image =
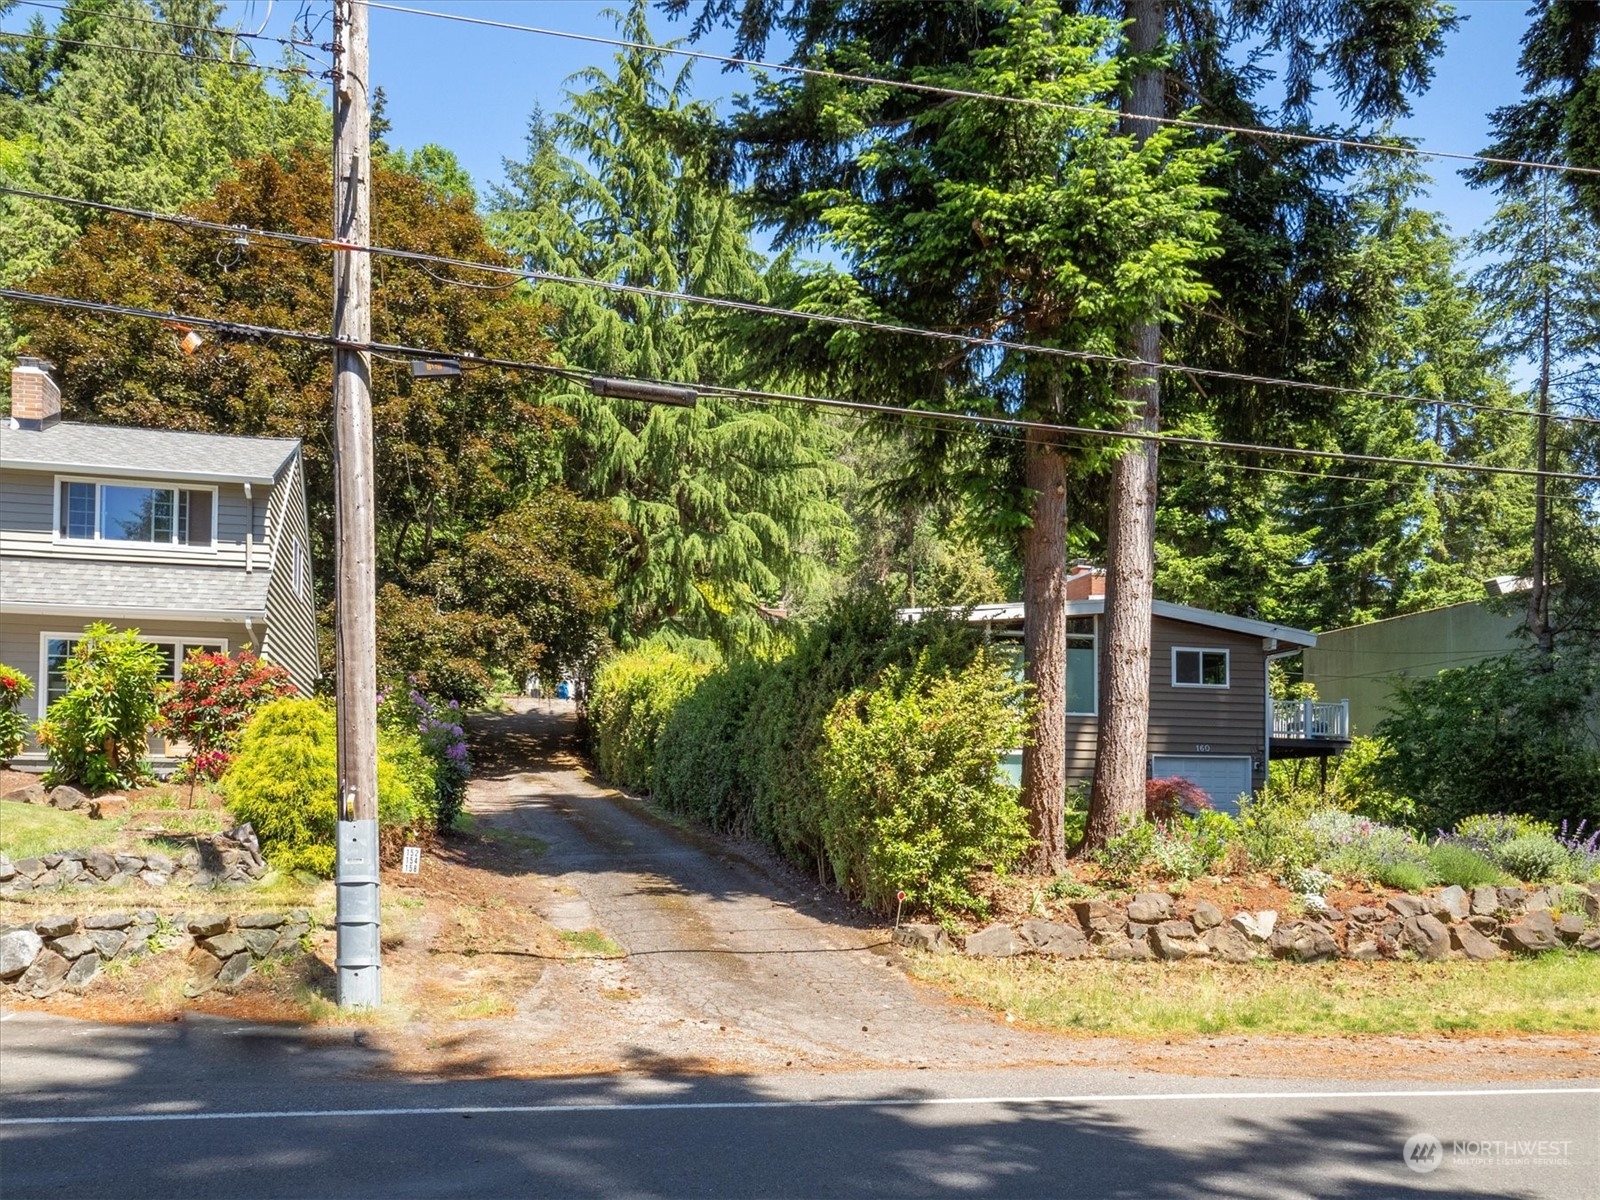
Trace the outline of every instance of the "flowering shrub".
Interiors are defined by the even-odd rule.
[[[1236,822],[1226,814],[1203,810],[1194,816],[1181,814],[1169,820],[1136,822],[1110,840],[1095,856],[1098,863],[1114,881],[1133,883],[1147,876],[1188,879],[1211,872],[1228,854],[1237,834]]]
[[[0,763],[15,756],[21,751],[26,739],[27,722],[20,712],[22,702],[34,693],[31,679],[12,668],[0,662]]]
[[[448,829],[461,811],[471,767],[458,701],[451,700],[447,706],[436,705],[418,690],[413,679],[408,687],[380,696],[379,721],[384,727],[416,736],[431,766],[433,801],[431,815],[437,829]]]
[[[137,630],[117,631],[107,623],[90,624],[64,664],[67,691],[50,704],[45,720],[38,725],[38,737],[52,761],[46,780],[51,786],[61,783],[79,784],[95,792],[133,786],[147,777],[147,745],[150,727],[158,717],[163,661],[158,646],[140,640]]]
[[[188,743],[191,750],[180,771],[188,779],[219,780],[230,763],[243,728],[255,710],[271,700],[295,696],[296,689],[283,667],[265,661],[246,649],[235,655],[195,650],[184,660],[182,676],[161,704],[161,726],[164,731]]]
[[[1575,829],[1568,833],[1568,822],[1563,820],[1556,836],[1558,841],[1568,852],[1571,864],[1570,871],[1572,879],[1578,883],[1600,878],[1600,824],[1585,836],[1587,821],[1580,821]]]
[[[1306,822],[1315,850],[1315,863],[1336,876],[1383,882],[1415,891],[1419,877],[1424,887],[1431,876],[1427,846],[1408,831],[1338,810],[1326,810],[1312,814]]]

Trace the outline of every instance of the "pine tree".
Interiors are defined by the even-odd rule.
[[[564,401],[577,421],[566,445],[568,479],[584,494],[611,499],[617,515],[637,532],[635,544],[617,566],[614,636],[622,644],[661,630],[738,645],[764,636],[763,611],[812,586],[819,564],[810,549],[843,535],[844,517],[829,497],[832,468],[816,418],[803,412],[703,398],[692,411],[601,400],[575,388]],[[760,260],[750,248],[747,224],[703,135],[714,119],[707,106],[687,101],[689,69],[668,77],[663,52],[651,48],[644,3],[636,1],[619,23],[622,36],[641,46],[617,54],[612,75],[594,67],[575,75],[567,110],[551,118],[533,114],[524,161],[506,164],[507,181],[494,192],[492,226],[497,240],[530,269],[669,292],[759,300],[765,296]],[[581,285],[542,283],[534,291],[560,312],[554,335],[565,361],[603,374],[726,386],[748,379],[729,320],[701,306]]]

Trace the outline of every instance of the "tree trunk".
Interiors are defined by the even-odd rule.
[[[1064,811],[1066,755],[1066,498],[1067,464],[1062,450],[1043,433],[1032,430],[1027,434],[1025,484],[1032,494],[1031,524],[1021,537],[1025,615],[1025,674],[1036,707],[1032,743],[1023,749],[1021,787],[1035,842],[1024,868],[1035,873],[1057,873],[1066,866]]]
[[[1106,591],[1095,771],[1084,847],[1099,848],[1131,819],[1143,816],[1148,734],[1157,452],[1155,442],[1144,442],[1120,455],[1113,467],[1109,499]],[[1155,124],[1139,117],[1163,115],[1165,74],[1157,67],[1136,74],[1121,129],[1141,142],[1155,130]],[[1159,430],[1159,384],[1155,368],[1132,368],[1128,371],[1123,394],[1132,411],[1126,430],[1152,432]],[[1160,46],[1165,24],[1165,0],[1126,0],[1123,13],[1130,22],[1127,47],[1132,54],[1149,56]],[[1160,324],[1149,320],[1130,329],[1131,356],[1146,362],[1157,362],[1160,351]]]

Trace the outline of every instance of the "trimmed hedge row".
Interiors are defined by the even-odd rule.
[[[820,620],[795,632],[787,655],[709,666],[661,646],[614,657],[597,676],[590,706],[600,772],[611,781],[651,792],[662,805],[727,833],[759,837],[806,870],[875,908],[893,908],[897,891],[937,911],[982,908],[967,887],[967,874],[980,862],[1005,870],[1027,843],[1015,789],[1000,776],[999,758],[1022,741],[1026,707],[1002,665],[985,654],[981,630],[955,617],[928,616],[917,622],[900,621],[887,597],[854,595],[836,602]]]

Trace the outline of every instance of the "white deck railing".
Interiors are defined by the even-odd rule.
[[[1303,701],[1273,700],[1271,714],[1271,737],[1276,738],[1301,739],[1349,739],[1349,700],[1331,701]]]

